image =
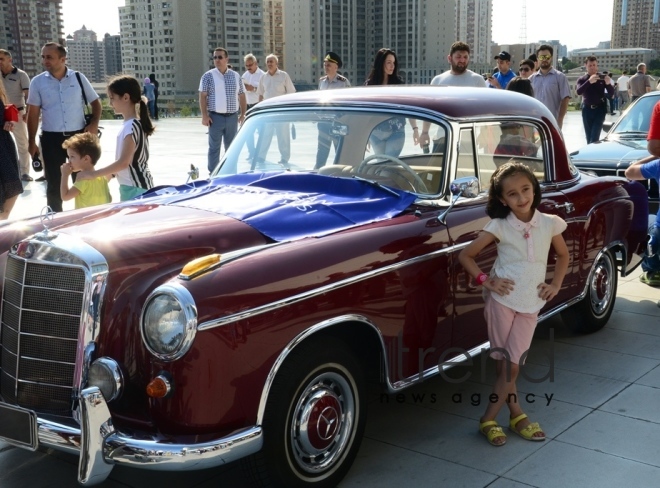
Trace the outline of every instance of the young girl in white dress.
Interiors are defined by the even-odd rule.
[[[491,219],[477,238],[460,252],[459,261],[470,275],[484,287],[485,306],[484,310],[491,348],[490,356],[496,360],[497,377],[492,390],[498,401],[489,403],[478,427],[492,445],[505,445],[506,436],[495,419],[506,402],[510,412],[509,427],[511,431],[530,441],[544,441],[546,435],[537,423],[531,423],[519,405],[516,384],[519,368],[523,365],[529,349],[540,309],[557,295],[567,270],[569,259],[568,249],[561,234],[566,228],[566,224],[560,217],[541,213],[537,209],[541,201],[541,191],[539,183],[532,171],[522,163],[512,160],[497,169],[491,178],[487,211]],[[478,254],[491,243],[497,243],[497,257],[489,276],[482,272],[475,260]],[[553,278],[550,284],[545,282],[548,253],[552,244],[557,256]]]

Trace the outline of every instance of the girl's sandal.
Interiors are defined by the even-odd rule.
[[[521,437],[526,440],[539,442],[541,441],[545,441],[546,437],[543,431],[537,422],[531,423],[526,427],[520,430],[516,429],[516,425],[521,421],[527,418],[527,415],[524,413],[510,420],[509,425],[510,430],[517,434]],[[536,436],[533,434],[541,432],[544,436]]]
[[[492,421],[486,421],[479,424],[479,429],[481,433],[485,436],[490,444],[497,447],[504,445],[506,442],[506,434],[504,434],[503,429],[498,425],[496,421],[490,420]],[[495,440],[500,438],[504,438],[502,442],[496,443]],[[489,430],[483,430],[489,427],[491,427]]]

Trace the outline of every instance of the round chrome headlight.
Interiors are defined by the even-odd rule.
[[[165,361],[172,361],[180,358],[187,352],[192,344],[196,332],[197,320],[197,311],[193,298],[186,288],[176,283],[170,283],[159,287],[150,294],[143,309],[141,324],[141,331],[143,342],[152,354]]]
[[[103,357],[96,360],[89,366],[87,385],[98,387],[106,401],[109,402],[119,397],[122,389],[123,381],[123,377],[120,368],[116,361],[107,357]]]

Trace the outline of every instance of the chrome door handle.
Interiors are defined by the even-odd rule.
[[[567,214],[572,213],[575,209],[573,204],[569,202],[562,204],[556,204],[555,203],[554,208],[558,210],[560,209],[564,209]]]

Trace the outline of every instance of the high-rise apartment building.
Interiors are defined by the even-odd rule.
[[[614,0],[611,43],[611,49],[630,48],[645,48],[660,51],[660,2],[656,0]]]
[[[384,46],[397,52],[400,74],[407,83],[428,83],[440,71],[447,69],[446,56],[452,43],[456,40],[456,0],[284,0],[285,50],[287,61],[287,71],[295,82],[316,84],[323,73],[323,58],[327,51],[334,51],[341,57],[344,65],[339,71],[350,79],[353,85],[362,85],[370,71],[376,52]]]
[[[284,0],[263,0],[264,48],[263,46],[265,56],[272,53],[278,56],[278,66],[283,70],[287,71],[286,60],[284,53]],[[259,62],[262,63],[262,67],[265,71],[265,60],[258,57]]]
[[[41,57],[41,47],[48,42],[57,42],[64,44],[63,26],[61,0],[1,0],[0,5],[0,42],[4,48],[12,52],[14,64],[24,70],[31,76],[42,72]]]
[[[123,71],[140,79],[154,73],[159,83],[159,96],[168,99],[184,99],[197,97],[200,78],[204,72],[213,67],[212,52],[215,47],[223,47],[228,50],[231,63],[235,69],[242,71],[243,55],[251,52],[263,59],[263,35],[262,0],[253,0],[246,2],[223,0],[126,0],[125,7],[119,7],[122,63]]]
[[[456,38],[467,43],[471,47],[470,68],[477,72],[488,71],[494,64],[491,54],[492,24],[492,0],[456,0],[457,9],[456,20]]]
[[[72,69],[84,73],[90,81],[100,83],[105,81],[105,52],[103,42],[97,40],[97,34],[84,26],[72,35],[67,36],[66,42],[67,52],[67,65]]]
[[[103,43],[105,55],[105,72],[106,76],[112,76],[122,72],[121,51],[120,35],[111,35],[107,32],[104,37]]]

